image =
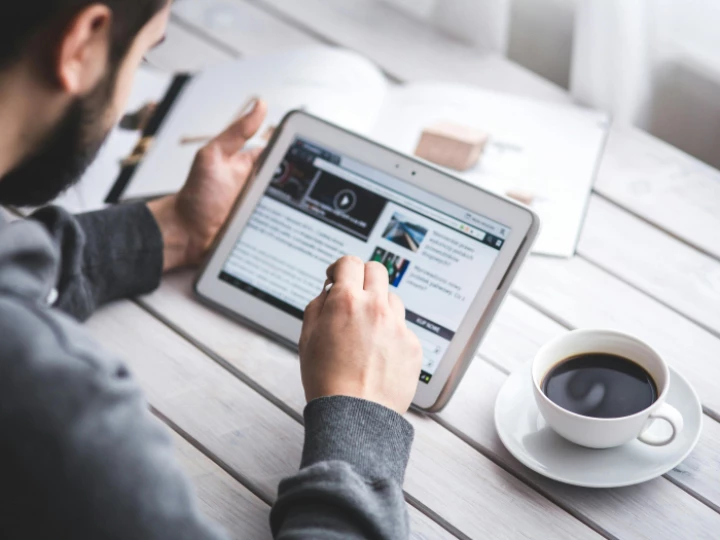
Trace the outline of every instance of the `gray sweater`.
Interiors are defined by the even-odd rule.
[[[175,460],[167,430],[150,413],[140,390],[123,361],[108,353],[85,332],[79,322],[108,301],[151,291],[158,285],[162,266],[162,241],[157,225],[144,204],[122,206],[74,217],[54,207],[40,210],[33,219],[4,224],[0,217],[0,539],[224,539],[223,532],[203,518],[195,504],[193,491]],[[412,428],[401,416],[376,404],[350,398],[334,397],[312,401],[305,409],[305,444],[299,473],[281,483],[270,521],[274,537],[283,539],[406,538],[410,531],[401,487],[413,436]]]

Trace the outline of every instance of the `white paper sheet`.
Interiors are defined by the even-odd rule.
[[[352,130],[363,133],[370,131],[377,117],[386,92],[387,82],[378,69],[369,61],[355,53],[327,47],[310,47],[291,52],[286,52],[258,57],[212,68],[191,81],[158,134],[154,145],[135,174],[123,198],[138,198],[173,192],[179,189],[184,182],[196,153],[203,143],[180,145],[181,138],[217,134],[229,124],[250,97],[259,95],[268,102],[268,119],[250,144],[263,144],[261,137],[267,127],[277,125],[288,111],[303,107],[309,112]]]
[[[383,109],[372,136],[382,143],[405,153],[413,154],[424,128],[438,121],[449,121],[477,128],[490,134],[490,140],[477,166],[466,172],[448,171],[452,174],[482,187],[504,195],[511,190],[521,190],[536,194],[531,207],[540,215],[542,228],[533,252],[565,257],[573,256],[597,166],[601,156],[609,124],[607,114],[577,107],[558,105],[520,98],[453,84],[414,83],[403,87],[390,89]]]

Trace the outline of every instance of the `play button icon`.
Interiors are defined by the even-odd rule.
[[[352,210],[355,206],[357,202],[357,196],[351,189],[345,189],[339,192],[338,192],[334,199],[334,205],[335,209],[341,212],[346,213]]]

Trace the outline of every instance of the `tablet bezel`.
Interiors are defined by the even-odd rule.
[[[301,111],[291,111],[277,128],[252,178],[244,189],[228,222],[195,284],[195,292],[201,299],[296,349],[302,322],[291,315],[219,279],[220,272],[246,224],[273,177],[277,164],[281,162],[296,137],[304,138],[360,162],[370,164],[376,169],[508,227],[510,233],[429,383],[419,382],[413,405],[424,410],[436,411],[444,406],[473,357],[483,335],[538,231],[539,223],[537,216],[529,209],[453,177],[429,164],[399,153]]]

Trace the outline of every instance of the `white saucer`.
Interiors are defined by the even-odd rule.
[[[682,414],[684,421],[683,432],[670,444],[663,447],[652,447],[636,440],[619,447],[600,450],[585,448],[570,442],[558,435],[547,425],[537,409],[533,394],[529,363],[510,375],[499,392],[495,405],[495,423],[500,439],[512,455],[529,468],[549,478],[569,484],[586,487],[605,488],[627,486],[651,480],[669,471],[685,459],[698,442],[702,427],[702,411],[700,401],[692,388],[683,377],[671,368],[671,382],[667,402],[673,406]],[[656,421],[649,429],[661,434],[671,428],[662,421]]]

